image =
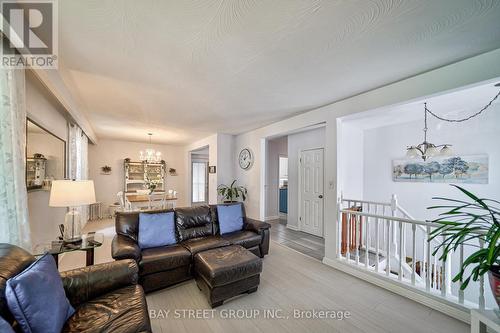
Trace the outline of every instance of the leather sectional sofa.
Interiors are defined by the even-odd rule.
[[[157,213],[173,211],[175,215],[175,221],[177,244],[161,247],[145,249],[141,250],[138,245],[139,212],[116,212],[116,235],[112,243],[112,255],[115,260],[126,259],[133,259],[139,264],[139,282],[147,293],[159,289],[193,278],[194,256],[200,252],[231,245],[239,245],[261,258],[269,252],[270,224],[250,219],[244,216],[244,225],[242,230],[228,234],[220,235],[217,211],[217,206],[213,205],[202,206],[164,210],[151,211],[147,213]]]
[[[60,273],[67,298],[75,309],[75,314],[67,320],[62,332],[112,332],[117,333],[152,332],[145,295],[142,287],[138,283],[138,268],[136,262],[128,260],[114,262],[90,266]],[[14,245],[0,243],[0,316],[6,320],[16,331],[20,329],[8,307],[5,294],[7,280],[23,271],[35,261],[35,257],[26,251]]]

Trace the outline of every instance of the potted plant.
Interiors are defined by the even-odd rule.
[[[428,209],[445,209],[445,212],[441,213],[439,218],[431,221],[441,225],[430,233],[429,241],[443,235],[444,241],[434,250],[433,256],[442,248],[441,260],[445,260],[450,252],[455,251],[462,245],[478,247],[470,242],[476,240],[484,242],[484,248],[480,248],[465,259],[458,273],[453,277],[453,282],[462,281],[461,290],[465,289],[471,280],[478,281],[481,276],[488,273],[491,288],[498,305],[500,306],[500,246],[499,242],[500,234],[500,202],[492,199],[482,199],[463,188],[452,184],[467,197],[467,201],[455,199],[437,197],[432,199],[443,200],[446,204],[430,207]]]
[[[220,184],[217,188],[217,191],[219,195],[223,197],[224,201],[224,203],[230,203],[237,202],[237,199],[242,198],[243,201],[247,200],[246,199],[247,193],[247,189],[243,186],[236,186],[236,180],[234,180],[229,186],[224,184]]]

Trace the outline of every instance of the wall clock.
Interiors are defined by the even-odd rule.
[[[246,148],[244,149],[242,149],[239,154],[239,165],[242,169],[246,170],[250,169],[253,163],[253,155],[250,149]]]

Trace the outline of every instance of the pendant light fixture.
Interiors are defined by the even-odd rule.
[[[465,118],[459,119],[450,119],[439,116],[434,113],[428,109],[427,104],[428,103],[424,103],[424,126],[423,130],[424,134],[424,141],[416,145],[412,145],[407,147],[406,156],[411,159],[422,158],[424,161],[428,159],[433,157],[440,156],[444,157],[453,155],[453,152],[451,148],[452,144],[444,144],[436,145],[427,141],[427,130],[428,132],[427,120],[428,114],[429,114],[440,120],[447,122],[457,123],[464,122],[473,118],[477,116],[490,107],[493,103],[500,95],[500,90],[493,99],[481,109],[477,112]],[[494,87],[500,87],[500,83],[496,83]]]
[[[157,163],[161,161],[162,157],[160,151],[157,151],[151,148],[148,148],[143,151],[141,149],[139,158],[141,162],[153,163]],[[152,141],[151,141],[153,133],[148,133],[150,146],[152,145]]]
[[[428,115],[427,103],[424,103],[424,126],[423,130],[424,134],[424,141],[415,146],[411,146],[407,147],[407,157],[412,159],[420,157],[424,160],[437,156],[451,156],[452,154],[451,144],[444,144],[436,145],[427,141],[427,133],[428,129],[427,122],[427,113]],[[441,147],[441,149],[437,149]]]

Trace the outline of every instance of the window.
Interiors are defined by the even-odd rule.
[[[207,183],[208,176],[207,169],[209,164],[205,162],[192,162],[192,203],[203,203],[207,202],[207,193],[208,181]]]

